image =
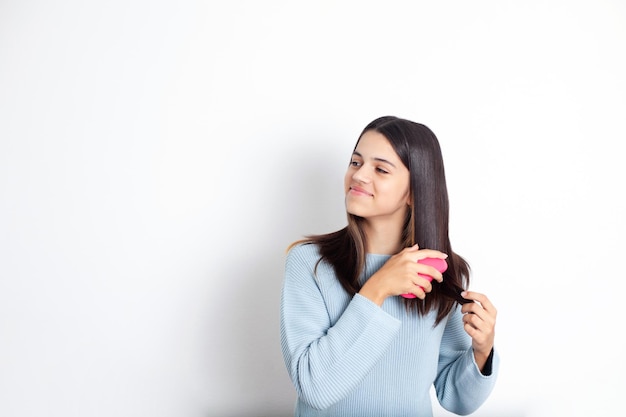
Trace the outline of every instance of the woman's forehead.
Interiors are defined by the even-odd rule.
[[[390,142],[383,134],[375,131],[368,131],[363,134],[359,140],[355,148],[355,152],[364,158],[370,159],[384,159],[394,163],[400,161],[400,159]]]

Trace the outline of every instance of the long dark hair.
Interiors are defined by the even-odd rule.
[[[469,285],[469,265],[463,258],[452,251],[449,236],[449,203],[442,155],[438,140],[432,131],[425,125],[392,116],[386,116],[375,119],[364,128],[355,145],[355,149],[364,133],[370,131],[376,131],[386,137],[409,172],[412,204],[408,210],[402,235],[402,247],[410,247],[417,243],[421,249],[435,249],[448,254],[448,268],[444,273],[444,281],[440,284],[433,280],[433,290],[423,301],[417,298],[405,300],[408,309],[416,311],[422,315],[437,309],[436,325],[451,311],[455,302],[462,303],[468,302],[459,293]],[[332,265],[339,281],[344,289],[352,296],[361,289],[359,278],[365,268],[366,256],[366,238],[362,225],[364,219],[348,213],[348,223],[345,228],[331,233],[319,235],[311,235],[293,244],[304,243],[318,244],[321,257],[318,262],[325,261]]]

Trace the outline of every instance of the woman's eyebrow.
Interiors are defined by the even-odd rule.
[[[383,158],[375,157],[374,156],[373,160],[384,163],[388,164],[394,168],[396,168],[396,166],[391,162]],[[361,154],[357,151],[354,151],[353,154],[362,158],[363,158]]]
[[[396,166],[394,164],[387,160],[382,158],[378,158],[374,157],[376,158],[372,158],[376,161],[382,162],[388,164],[394,168],[396,168]]]

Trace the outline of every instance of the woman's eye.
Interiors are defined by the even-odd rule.
[[[356,161],[354,161],[354,160],[350,162],[350,166],[357,167],[361,166],[360,165],[360,162]]]
[[[376,168],[377,171],[384,174],[390,173],[389,172],[381,168]]]

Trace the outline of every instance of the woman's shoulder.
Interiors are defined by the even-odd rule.
[[[290,246],[287,252],[287,259],[298,259],[302,261],[307,261],[312,260],[316,261],[320,258],[320,254],[318,245],[312,242],[301,241],[303,242],[296,242]]]

